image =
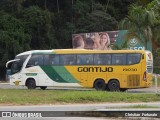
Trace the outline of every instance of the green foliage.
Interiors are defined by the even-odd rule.
[[[30,35],[25,33],[24,27],[21,21],[10,15],[9,14],[1,13],[0,22],[0,60],[1,62],[0,66],[3,66],[7,61],[7,60],[12,58],[17,54],[19,53],[30,49],[29,45],[30,39]]]
[[[160,53],[160,50],[158,49],[152,51],[153,55],[153,61],[154,59],[153,65],[154,67],[153,72],[157,74],[160,74],[160,55],[159,57]]]
[[[31,35],[31,38],[32,36],[30,47],[31,45],[31,49],[49,49],[54,48],[55,44],[54,43],[54,30],[52,25],[53,15],[47,10],[43,10],[40,8],[36,6],[32,6],[24,10],[22,14],[22,19],[25,26],[26,31]]]
[[[0,10],[4,10],[9,13],[15,13],[16,14],[22,11],[23,7],[23,3],[27,0],[1,0],[0,3]]]
[[[159,33],[160,33],[158,29],[160,24],[157,25],[157,17],[158,19],[157,12],[157,8],[158,4],[157,0],[156,0],[152,2],[152,5],[150,4],[149,3],[144,6],[136,4],[132,4],[129,8],[129,12],[127,17],[122,21],[121,20],[122,29],[128,29],[128,36],[132,37],[136,37],[139,38],[140,41],[145,47],[147,50],[147,42],[150,41],[154,41],[157,37]]]
[[[114,17],[118,22],[125,18],[127,16],[128,12],[128,6],[134,3],[136,1],[134,0],[109,0],[109,4],[108,1],[108,0],[106,0],[106,3],[108,3],[108,6],[106,5],[108,13],[112,15],[112,17]],[[136,0],[138,1],[140,0]]]
[[[89,3],[87,4],[84,2],[79,2],[81,1],[77,2],[76,2],[74,6],[75,8],[79,8],[80,9],[75,9],[74,8],[75,16],[76,14],[74,22],[75,26],[75,33],[87,32],[106,31],[113,30],[117,29],[117,23],[118,23],[110,14],[106,12],[105,6],[99,3],[94,3],[94,2],[90,4]],[[76,6],[81,6],[81,8],[80,8]]]

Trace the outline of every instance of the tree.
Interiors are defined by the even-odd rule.
[[[106,31],[113,30],[117,29],[117,21],[108,13],[103,5],[99,3],[95,3],[94,1],[89,1],[91,2],[86,3],[79,1],[77,1],[74,5],[74,22],[73,22],[75,26],[75,33],[82,32],[91,32]]]
[[[129,12],[127,17],[125,18],[124,19],[121,23],[122,25],[122,29],[124,29],[124,28],[128,30],[128,36],[132,38],[133,37],[137,37],[140,41],[145,47],[147,50],[147,44],[150,40],[152,43],[153,36],[153,32],[152,25],[153,27],[156,20],[155,11],[153,9],[149,9],[148,6],[140,6],[136,4],[132,4],[129,9]]]
[[[17,54],[25,50],[31,49],[29,48],[30,38],[29,34],[26,34],[25,31],[24,27],[21,21],[12,16],[8,14],[0,13],[1,17],[0,18],[0,42],[1,48],[0,46],[1,56],[0,54],[1,58],[2,59],[6,57],[3,56],[8,56],[8,58],[12,58]],[[5,60],[7,59],[3,59]]]
[[[155,18],[155,20],[152,26],[151,27],[153,33],[152,38],[153,47],[155,48],[160,47],[160,1],[156,0],[152,1],[151,3],[149,3],[147,7],[149,8],[147,9],[151,9],[154,10],[156,20]]]
[[[3,10],[4,10],[9,13],[16,13],[16,14],[21,12],[23,8],[23,5],[22,4],[27,0],[1,0],[0,3],[0,9]]]
[[[14,12],[17,11],[19,14],[21,12],[23,7],[22,3],[26,1],[27,0],[8,0],[11,7]]]
[[[57,43],[56,42],[54,38],[54,30],[52,26],[53,15],[47,10],[43,10],[40,8],[36,6],[32,6],[24,10],[24,12],[22,14],[22,19],[25,25],[25,28],[28,34],[30,34],[32,38],[31,39],[31,45],[30,43],[31,49],[48,49],[55,48]]]
[[[29,34],[25,33],[24,27],[21,21],[10,15],[5,13],[0,12],[0,44],[0,68],[3,69],[0,74],[5,73],[4,67],[7,61],[13,59],[14,59],[15,55],[17,55],[17,54],[30,49],[29,45],[30,39],[30,38]]]

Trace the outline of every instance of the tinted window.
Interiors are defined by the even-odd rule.
[[[44,65],[49,65],[49,59],[50,55],[44,55]]]
[[[76,63],[76,55],[60,55],[60,64],[63,65],[75,65]]]
[[[49,60],[49,65],[59,65],[59,55],[50,55]]]
[[[18,56],[14,59],[20,59],[19,62],[19,67],[21,68],[23,64],[29,55],[21,55],[23,56]]]
[[[36,66],[44,65],[43,64],[43,55],[32,55],[28,63],[27,62],[27,67]]]
[[[125,65],[126,63],[126,54],[112,54],[112,64],[115,65]]]
[[[13,74],[19,72],[21,69],[21,65],[20,67],[19,61],[17,62],[18,61],[14,62],[13,63],[11,69],[11,74]]]
[[[127,61],[128,64],[134,64],[139,63],[141,58],[141,54],[136,53],[134,54],[128,54]]]
[[[111,55],[109,54],[95,54],[94,57],[94,64],[97,65],[110,65],[111,63]]]
[[[80,54],[82,55],[77,55],[77,64],[86,65],[93,65],[93,55],[91,54]]]

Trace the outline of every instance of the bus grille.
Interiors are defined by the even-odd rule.
[[[127,84],[129,87],[136,86],[140,86],[140,75],[128,75],[127,78]]]

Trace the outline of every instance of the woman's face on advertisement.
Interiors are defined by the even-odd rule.
[[[101,43],[107,43],[108,41],[107,40],[107,36],[106,35],[102,35],[101,38]]]

